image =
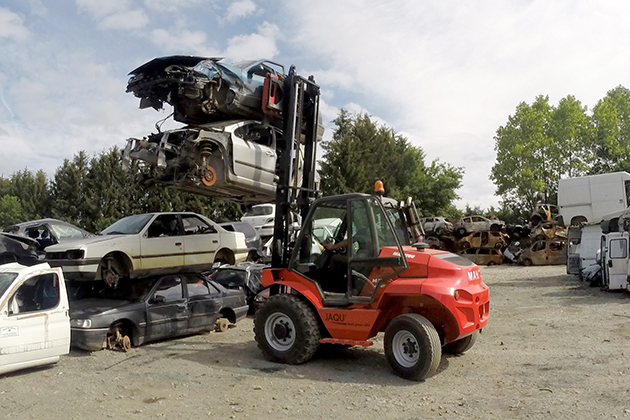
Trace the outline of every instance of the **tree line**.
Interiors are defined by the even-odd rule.
[[[563,178],[630,170],[630,91],[621,85],[608,92],[593,108],[591,112],[571,94],[560,100],[557,105],[550,104],[548,96],[539,95],[531,104],[522,102],[517,105],[515,113],[509,116],[507,123],[497,129],[494,139],[497,156],[490,178],[496,186],[496,194],[502,197],[502,206],[505,213],[517,214],[530,211],[537,202],[556,204],[558,179]]]
[[[220,199],[207,198],[158,185],[147,184],[145,169],[135,165],[129,170],[123,170],[120,149],[114,148],[91,157],[84,151],[79,152],[71,159],[65,159],[50,181],[41,169],[34,173],[27,169],[19,171],[6,178],[0,176],[0,227],[29,220],[51,217],[67,221],[92,232],[98,232],[120,218],[132,214],[156,211],[191,211],[203,214],[218,222],[237,220],[245,209],[241,205]],[[425,215],[445,214],[454,210],[452,203],[457,197],[455,190],[461,186],[463,169],[436,160],[426,165],[425,155],[421,148],[410,145],[409,141],[390,128],[374,123],[367,114],[353,115],[343,109],[335,120],[332,139],[322,143],[324,154],[320,164],[321,194],[326,195],[354,192],[372,193],[376,179],[384,180],[387,195],[398,200],[413,196],[420,212]]]

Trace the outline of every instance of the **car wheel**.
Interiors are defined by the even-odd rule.
[[[228,330],[229,329],[229,325],[230,323],[228,319],[224,318],[221,318],[217,319],[216,324],[215,331],[220,332],[224,332]]]
[[[466,234],[467,232],[465,228],[459,228],[457,231],[458,235],[462,237],[467,235]]]
[[[439,227],[435,228],[435,234],[439,236],[441,236],[444,232],[443,228],[442,227]]]
[[[296,296],[285,294],[273,295],[257,310],[255,318],[255,339],[264,355],[273,361],[291,364],[301,364],[312,358],[318,348],[321,337],[317,316],[312,308]]]
[[[501,242],[496,242],[494,246],[496,250],[497,249],[500,250],[505,244]]]
[[[531,259],[524,259],[522,263],[525,266],[531,266],[532,264],[532,263]]]
[[[497,264],[493,261],[491,261],[487,263],[487,266],[493,266]]]
[[[478,338],[479,332],[475,331],[470,335],[461,339],[455,341],[444,346],[442,350],[444,353],[456,355],[464,353],[472,348]]]
[[[388,361],[396,373],[402,377],[413,380],[423,380],[436,372],[441,359],[441,342],[436,330],[429,320],[417,314],[403,314],[393,319],[388,325],[385,332],[385,353]]]
[[[115,287],[120,279],[126,275],[122,264],[119,260],[112,256],[106,256],[100,261],[99,268],[102,280],[108,285]]]
[[[465,250],[470,248],[471,247],[470,243],[466,241],[462,241],[459,246],[460,248],[460,250]]]

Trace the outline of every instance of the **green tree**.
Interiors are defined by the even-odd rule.
[[[89,159],[87,155],[84,151],[79,151],[74,157],[72,161],[65,159],[61,167],[57,169],[51,188],[53,198],[52,207],[52,216],[61,219],[87,229],[92,225],[87,204],[89,200],[93,200],[93,197],[88,198],[89,194],[86,181],[89,169]]]
[[[41,170],[34,174],[26,168],[11,175],[10,179],[3,182],[2,190],[7,194],[18,198],[22,209],[22,215],[25,220],[39,219],[49,215],[50,201],[50,190],[48,181],[45,173]]]
[[[630,91],[624,87],[619,86],[607,92],[606,96],[597,103],[593,110],[592,121],[595,132],[592,149],[596,157],[595,162],[590,172],[592,174],[612,172],[622,170],[626,171],[630,170]]]
[[[557,202],[557,182],[560,177],[584,175],[592,162],[592,154],[589,149],[590,141],[589,120],[585,108],[572,95],[562,99],[557,107],[550,106],[548,96],[538,96],[531,105],[522,102],[517,106],[515,114],[509,117],[506,125],[499,127],[494,138],[497,159],[492,169],[490,178],[496,185],[496,193],[502,197],[504,205],[513,208],[522,208],[531,209],[539,201],[553,203]]]
[[[13,196],[9,195],[5,195],[0,198],[0,227],[5,227],[9,225],[19,223],[25,220],[22,208],[21,203],[18,197]]]
[[[325,195],[353,192],[372,192],[375,180],[383,180],[388,196],[398,199],[413,196],[420,211],[424,214],[442,214],[457,196],[455,190],[460,187],[463,170],[436,160],[427,166],[424,161],[425,156],[422,150],[409,144],[408,140],[390,128],[376,125],[367,114],[352,115],[344,109],[333,122],[336,126],[332,139],[323,143],[324,154],[320,165],[321,189]]]

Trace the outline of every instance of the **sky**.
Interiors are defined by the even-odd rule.
[[[520,102],[532,103],[538,95],[548,95],[552,104],[571,94],[590,109],[612,89],[620,85],[630,88],[630,3],[626,0],[480,0],[476,1],[434,0],[54,0],[0,0],[0,176],[7,177],[18,170],[44,170],[52,180],[56,169],[82,149],[92,156],[116,146],[123,148],[128,137],[141,137],[155,131],[154,123],[170,114],[170,110],[139,109],[137,97],[125,92],[129,71],[156,57],[174,55],[224,57],[226,62],[264,58],[289,66],[294,65],[301,76],[313,75],[322,89],[321,109],[328,139],[332,134],[332,121],[341,109],[370,115],[374,120],[396,131],[425,152],[427,164],[436,159],[465,170],[456,206],[497,206],[500,200],[489,177],[495,158],[495,131],[506,123]],[[169,121],[162,127],[171,129],[181,124]]]

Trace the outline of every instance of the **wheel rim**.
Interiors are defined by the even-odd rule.
[[[294,344],[296,339],[295,334],[295,326],[290,317],[283,313],[274,313],[265,321],[265,336],[270,346],[277,351],[288,351]]]
[[[416,337],[408,331],[399,331],[394,336],[392,342],[392,353],[397,363],[406,368],[411,368],[419,361],[419,346]]]

